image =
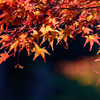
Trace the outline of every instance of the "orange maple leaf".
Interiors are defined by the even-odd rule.
[[[83,27],[82,26],[82,31],[85,33],[89,34],[89,32],[93,32],[94,31],[89,28]]]
[[[3,61],[7,61],[6,60],[9,56],[7,52],[5,50],[5,53],[1,53],[0,56],[1,56],[0,59],[0,65]]]
[[[54,41],[54,38],[57,39],[57,34],[59,34],[57,30],[53,31],[50,31],[50,33],[46,33],[43,37],[41,44],[40,42],[40,47],[48,38],[49,46],[51,46],[52,50],[54,51],[53,45]]]
[[[0,41],[1,44],[3,41],[8,41],[9,40],[9,36],[4,34],[5,35],[1,35],[0,38],[2,38]]]
[[[54,31],[53,27],[52,29],[50,25],[45,26],[45,24],[43,24],[40,30],[43,34],[41,35],[44,35],[50,31]]]
[[[6,47],[6,50],[10,45],[10,43],[3,42],[1,47],[0,50]]]
[[[37,44],[37,43],[34,42],[35,48],[34,48],[30,51],[35,52],[34,59],[33,57],[33,61],[40,55],[43,57],[44,61],[45,62],[46,62],[45,58],[45,54],[43,53],[46,53],[50,55],[50,54],[45,48],[44,46],[44,48],[40,48]]]
[[[13,49],[14,49],[14,57],[17,50],[17,47],[19,43],[18,39],[17,41],[16,41],[11,45],[9,50],[8,53]]]
[[[97,36],[97,34],[92,34],[94,35],[88,35],[84,36],[86,39],[84,46],[84,48],[89,41],[90,43],[90,52],[92,49],[92,47],[94,43],[95,42],[100,45],[99,41],[97,40],[100,39],[100,37]]]
[[[54,30],[53,27],[52,29],[50,25],[48,25],[45,27],[43,26],[45,25],[43,25],[40,30],[43,34],[42,33],[43,38],[41,43],[39,44],[42,45],[48,38],[49,44],[54,52],[53,46],[54,38],[56,39],[57,34],[59,34],[57,30]]]
[[[49,19],[49,23],[52,23],[54,26],[59,23],[57,22],[55,17],[53,18],[47,18]]]
[[[69,28],[66,26],[65,25],[66,29],[63,29],[59,28],[60,30],[59,34],[60,34],[57,41],[57,44],[63,39],[66,44],[67,47],[68,43],[67,45],[68,37],[73,38],[75,41],[75,39],[72,33],[73,31],[73,30]]]

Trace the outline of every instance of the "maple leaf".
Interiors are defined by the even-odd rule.
[[[9,41],[9,36],[4,34],[5,35],[1,35],[0,38],[2,38],[0,41],[1,44],[3,41]]]
[[[100,25],[95,26],[99,29],[98,30],[100,29]]]
[[[52,23],[54,26],[59,23],[57,22],[55,17],[53,18],[47,18],[49,19],[49,23]]]
[[[13,49],[14,49],[14,57],[17,50],[17,47],[19,43],[18,39],[17,41],[16,41],[11,45],[9,50],[8,53]]]
[[[85,33],[89,34],[89,32],[93,32],[94,31],[89,28],[83,27],[82,26],[82,31]]]
[[[35,48],[34,48],[30,51],[35,52],[35,54],[33,60],[33,61],[40,55],[43,57],[44,61],[45,62],[46,62],[45,58],[45,54],[43,53],[46,53],[50,55],[50,54],[45,48],[44,46],[44,48],[40,48],[37,44],[37,43],[34,42],[35,46]]]
[[[9,41],[8,43],[4,42],[2,44],[2,48],[1,46],[0,50],[4,48],[5,46],[6,48],[7,49],[10,45]]]
[[[61,41],[59,44],[60,45],[61,45],[66,49],[68,49],[68,44],[66,44]]]
[[[90,43],[90,52],[92,49],[92,47],[95,41],[99,46],[100,44],[98,40],[99,38],[100,40],[100,37],[97,36],[97,34],[91,34],[93,35],[88,35],[84,36],[86,39],[84,46],[84,48],[89,41]]]
[[[21,33],[18,38],[19,42],[19,46],[20,48],[19,53],[26,45],[26,49],[28,52],[28,56],[29,54],[29,52],[27,46],[28,46],[27,37],[28,34],[25,34]]]
[[[12,17],[11,15],[10,17],[10,12],[7,12],[3,13],[1,16],[0,14],[0,18],[2,18],[2,20],[0,20],[0,32],[2,33],[4,29],[3,28],[4,24],[6,24],[6,30],[7,30],[9,23]]]
[[[1,56],[0,59],[0,65],[3,61],[7,61],[6,60],[9,56],[7,52],[5,50],[5,53],[1,53],[0,56]]]
[[[57,39],[57,35],[59,34],[57,30],[53,31],[48,32],[50,33],[46,33],[43,37],[42,42],[40,43],[40,47],[42,43],[43,44],[48,38],[49,44],[54,52],[53,44],[54,40],[54,38]]]
[[[37,31],[35,30],[33,30],[33,33],[29,33],[32,35],[32,39],[35,40],[36,39],[38,43],[39,41],[39,39],[40,37]]]
[[[50,25],[47,25],[46,28],[44,24],[43,24],[40,30],[43,34],[42,35],[42,36],[50,31],[54,31],[54,29],[52,29]]]
[[[40,47],[42,43],[43,44],[48,38],[49,44],[49,46],[50,44],[53,51],[54,51],[53,46],[54,37],[56,39],[57,34],[60,34],[58,32],[60,31],[52,29],[50,25],[48,25],[45,27],[43,26],[45,25],[43,25],[40,30],[43,34],[42,33],[43,38],[41,44],[40,42]]]
[[[28,45],[26,45],[26,49],[28,54],[29,57],[30,55],[30,46]]]
[[[63,39],[66,44],[67,47],[68,44],[67,43],[68,37],[75,39],[72,33],[74,31],[71,29],[66,26],[65,25],[66,29],[61,29],[60,27],[60,32],[59,33],[60,35],[58,37],[57,44]]]
[[[90,21],[93,17],[94,16],[90,15],[87,17],[87,21]]]
[[[53,45],[54,41],[54,37],[56,40],[56,37],[58,33],[56,32],[51,32],[50,31],[51,35],[49,35],[48,42],[49,40],[49,45],[50,45],[53,51],[54,51]]]

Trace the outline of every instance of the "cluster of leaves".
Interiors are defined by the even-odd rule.
[[[78,34],[82,34],[82,37],[87,39],[86,40],[84,46],[84,48],[89,41],[90,43],[90,52],[92,49],[92,47],[95,41],[99,46],[100,44],[98,39],[100,39],[99,35],[100,25],[100,1],[98,0],[0,0],[0,11],[1,9],[0,18],[0,39],[1,37],[0,43],[2,43],[2,45],[0,49],[4,49],[4,53],[0,53],[0,64],[4,61],[11,56],[16,54],[16,52],[22,52],[20,51],[24,49],[22,48],[26,48],[29,57],[31,53],[35,52],[33,60],[35,60],[40,54],[43,58],[45,62],[45,53],[50,54],[45,48],[46,47],[41,48],[41,46],[47,39],[49,44],[50,47],[51,45],[52,50],[54,50],[53,46],[54,40],[55,38],[58,44],[62,45],[62,41],[64,45],[64,48],[68,49],[68,37],[72,38],[72,39],[76,40],[75,37]],[[65,25],[65,29],[60,28],[60,24],[61,25]],[[96,31],[96,33],[93,32],[94,28]],[[39,42],[40,38],[43,41]],[[11,53],[12,50],[14,50],[14,53]],[[98,61],[100,58],[99,58],[95,60]]]

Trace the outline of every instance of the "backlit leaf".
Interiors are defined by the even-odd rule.
[[[90,52],[92,49],[92,47],[95,41],[99,46],[100,44],[98,40],[99,38],[100,40],[100,37],[99,37],[95,34],[92,35],[84,36],[86,39],[84,46],[84,48],[89,41],[90,43]]]
[[[50,53],[44,48],[40,48],[34,41],[35,47],[36,48],[32,48],[34,49],[30,51],[35,52],[35,54],[33,60],[34,60],[40,55],[43,57],[44,61],[45,62],[46,62],[45,57],[45,53],[50,55]]]
[[[19,43],[18,39],[17,41],[14,42],[10,47],[9,51],[7,52],[10,52],[13,48],[14,50],[14,56],[17,50],[17,47]]]
[[[9,56],[7,52],[3,53],[1,53],[0,56],[1,56],[0,59],[0,65],[3,61],[7,61],[6,60]]]

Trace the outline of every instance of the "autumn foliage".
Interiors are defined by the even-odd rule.
[[[52,50],[54,50],[53,43],[54,45],[54,38],[57,42],[55,43],[58,45],[63,45],[65,49],[68,49],[68,39],[69,37],[75,40],[76,42],[75,36],[79,34],[83,34],[81,36],[82,38],[86,38],[86,40],[83,46],[85,47],[88,42],[90,43],[90,50],[91,52],[94,42],[96,42],[99,46],[100,44],[99,39],[100,39],[99,35],[100,25],[100,1],[98,0],[0,0],[0,11],[1,9],[0,16],[0,39],[1,37],[0,43],[2,43],[1,50],[2,48],[5,52],[0,54],[0,64],[4,61],[11,56],[15,56],[16,52],[21,52],[25,47],[26,49],[29,57],[31,55],[30,54],[34,53],[34,57],[33,60],[35,60],[40,54],[43,58],[45,62],[45,53],[50,55],[50,54],[46,49],[45,47],[41,47],[42,44],[47,40],[48,40],[48,46],[51,46]],[[65,28],[60,28],[61,25],[65,25]],[[99,61],[100,59],[100,58],[99,58],[94,61]],[[93,32],[95,28],[96,32]],[[10,52],[13,50],[13,53]],[[40,43],[40,39],[42,40]]]

